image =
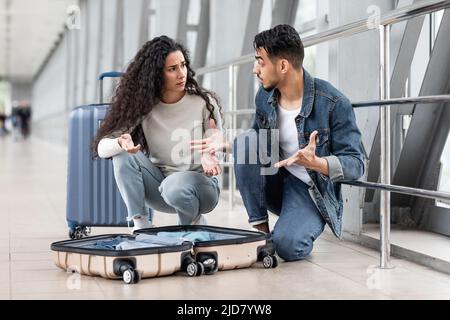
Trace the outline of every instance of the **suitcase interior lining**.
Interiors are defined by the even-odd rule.
[[[264,234],[260,232],[251,231],[245,230],[211,226],[185,225],[183,226],[172,226],[144,229],[136,231],[135,233],[157,234],[160,232],[207,232],[211,234],[222,235],[226,235],[227,237],[223,239],[219,239],[202,241],[195,241],[195,246],[203,247],[204,246],[229,245],[239,244],[253,242],[263,240],[267,240],[270,238],[270,234]]]

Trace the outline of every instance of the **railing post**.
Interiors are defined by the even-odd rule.
[[[232,112],[236,110],[236,88],[235,65],[231,64],[228,69],[229,71],[229,86],[228,103],[229,107],[228,109]],[[234,197],[235,189],[234,174],[233,155],[230,155],[231,162],[228,167],[229,168],[228,173],[228,190],[229,196],[228,205],[230,212],[234,207]],[[236,129],[237,124],[236,117],[236,113],[233,113],[230,120],[230,128],[233,133]]]
[[[380,106],[380,142],[381,146],[380,161],[380,180],[382,184],[390,184],[390,171],[391,165],[390,142],[391,138],[390,125],[390,106]],[[390,261],[390,192],[382,189],[380,192],[380,268],[385,269],[392,268]],[[390,95],[390,72],[389,57],[390,49],[389,45],[390,39],[390,25],[380,25],[379,31],[380,59],[380,89],[380,99],[389,99]]]

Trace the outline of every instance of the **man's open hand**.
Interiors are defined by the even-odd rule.
[[[313,131],[310,136],[309,143],[304,149],[298,150],[295,154],[290,157],[275,164],[274,167],[278,168],[283,167],[287,167],[296,164],[315,171],[319,172],[323,174],[328,175],[328,163],[325,159],[321,158],[316,155],[316,142],[318,131]]]

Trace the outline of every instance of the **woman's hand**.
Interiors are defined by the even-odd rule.
[[[118,142],[121,147],[129,153],[131,154],[135,154],[141,149],[141,145],[139,144],[136,146],[135,146],[131,136],[130,134],[123,134],[118,138]]]
[[[214,155],[212,155],[208,153],[202,153],[201,160],[202,167],[204,171],[207,176],[213,176],[220,175],[222,172],[221,166],[220,166],[218,158]]]
[[[220,130],[217,129],[214,119],[210,119],[210,126],[212,131],[213,131],[212,135],[208,138],[196,140],[191,140],[190,142],[191,146],[191,150],[198,150],[204,153],[208,153],[214,156],[217,151],[231,152],[231,148],[230,144],[226,139]]]

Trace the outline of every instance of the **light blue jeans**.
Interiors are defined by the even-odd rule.
[[[188,225],[198,220],[201,214],[207,213],[213,210],[218,203],[220,192],[217,177],[208,177],[201,173],[192,171],[178,172],[173,173],[166,177],[162,173],[140,150],[138,153],[134,154],[123,152],[113,158],[113,162],[114,174],[118,188],[127,207],[129,220],[138,215],[147,215],[146,207],[149,207],[157,211],[168,213],[177,213],[180,225]]]

